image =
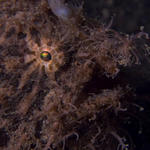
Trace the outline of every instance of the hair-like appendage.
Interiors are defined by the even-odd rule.
[[[64,0],[48,0],[48,2],[53,13],[59,18],[63,20],[68,20],[71,16],[71,9],[67,7],[64,3]]]
[[[80,16],[82,8],[83,3],[79,3],[78,1],[71,2],[69,3],[65,3],[65,1],[63,0],[48,0],[48,3],[52,11],[57,17],[65,22],[71,23],[75,23],[74,21]]]
[[[122,35],[115,31],[100,25],[88,20],[82,19],[78,23],[78,19],[81,15],[82,5],[75,0],[71,0],[66,5],[64,0],[48,0],[16,0],[14,5],[14,0],[0,0],[0,150],[68,150],[95,150],[99,149],[104,150],[114,150],[119,149],[133,150],[127,135],[122,132],[121,122],[129,122],[128,118],[136,115],[135,107],[143,108],[137,105],[133,105],[133,97],[129,82],[123,72],[123,68],[138,62],[138,56],[136,56],[135,51],[140,51],[145,41],[138,48],[132,41],[138,42],[142,39],[132,38]],[[143,49],[150,50],[149,40]],[[125,116],[132,112],[132,116]],[[124,136],[128,141],[124,142]]]

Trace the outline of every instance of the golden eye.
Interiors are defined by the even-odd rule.
[[[50,61],[52,58],[50,53],[46,51],[43,51],[40,55],[41,59],[45,61]]]

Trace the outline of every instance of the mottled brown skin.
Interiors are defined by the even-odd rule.
[[[116,32],[103,26],[93,24],[84,18],[81,13],[73,17],[81,19],[76,21],[76,25],[69,21],[65,22],[59,19],[52,12],[45,0],[32,1],[24,0],[10,0],[8,1],[0,1],[0,93],[0,149],[5,150],[40,150],[57,149],[84,150],[91,149],[95,150],[99,148],[109,150],[112,146],[112,150],[117,147],[118,143],[112,144],[115,140],[119,124],[116,118],[115,118],[120,111],[127,111],[121,107],[123,106],[127,107],[128,97],[130,90],[127,83],[122,80],[120,84],[116,79],[121,67],[123,67],[131,64],[138,60],[132,49],[132,41],[129,37],[123,36]],[[53,58],[49,61],[45,61],[41,59],[40,55],[42,51],[48,51]],[[93,81],[97,77],[97,84]],[[111,112],[113,117],[109,117]]]

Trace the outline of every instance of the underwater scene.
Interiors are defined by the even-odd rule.
[[[146,0],[126,0],[122,1],[118,0],[0,0],[0,150],[150,150],[150,36],[149,38],[150,30],[150,1]]]

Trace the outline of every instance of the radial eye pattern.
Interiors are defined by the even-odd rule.
[[[31,73],[35,71],[38,71],[38,75],[40,78],[43,70],[44,68],[45,73],[51,78],[53,78],[55,73],[59,68],[61,66],[64,64],[64,57],[63,52],[60,51],[57,45],[52,43],[51,46],[48,46],[47,43],[49,41],[42,39],[41,40],[41,44],[40,46],[31,39],[30,36],[27,36],[26,40],[28,44],[28,48],[30,49],[30,53],[29,53],[24,56],[24,60],[25,64],[30,64],[28,69],[22,74],[21,81],[19,87],[19,89],[22,88],[27,81]]]

